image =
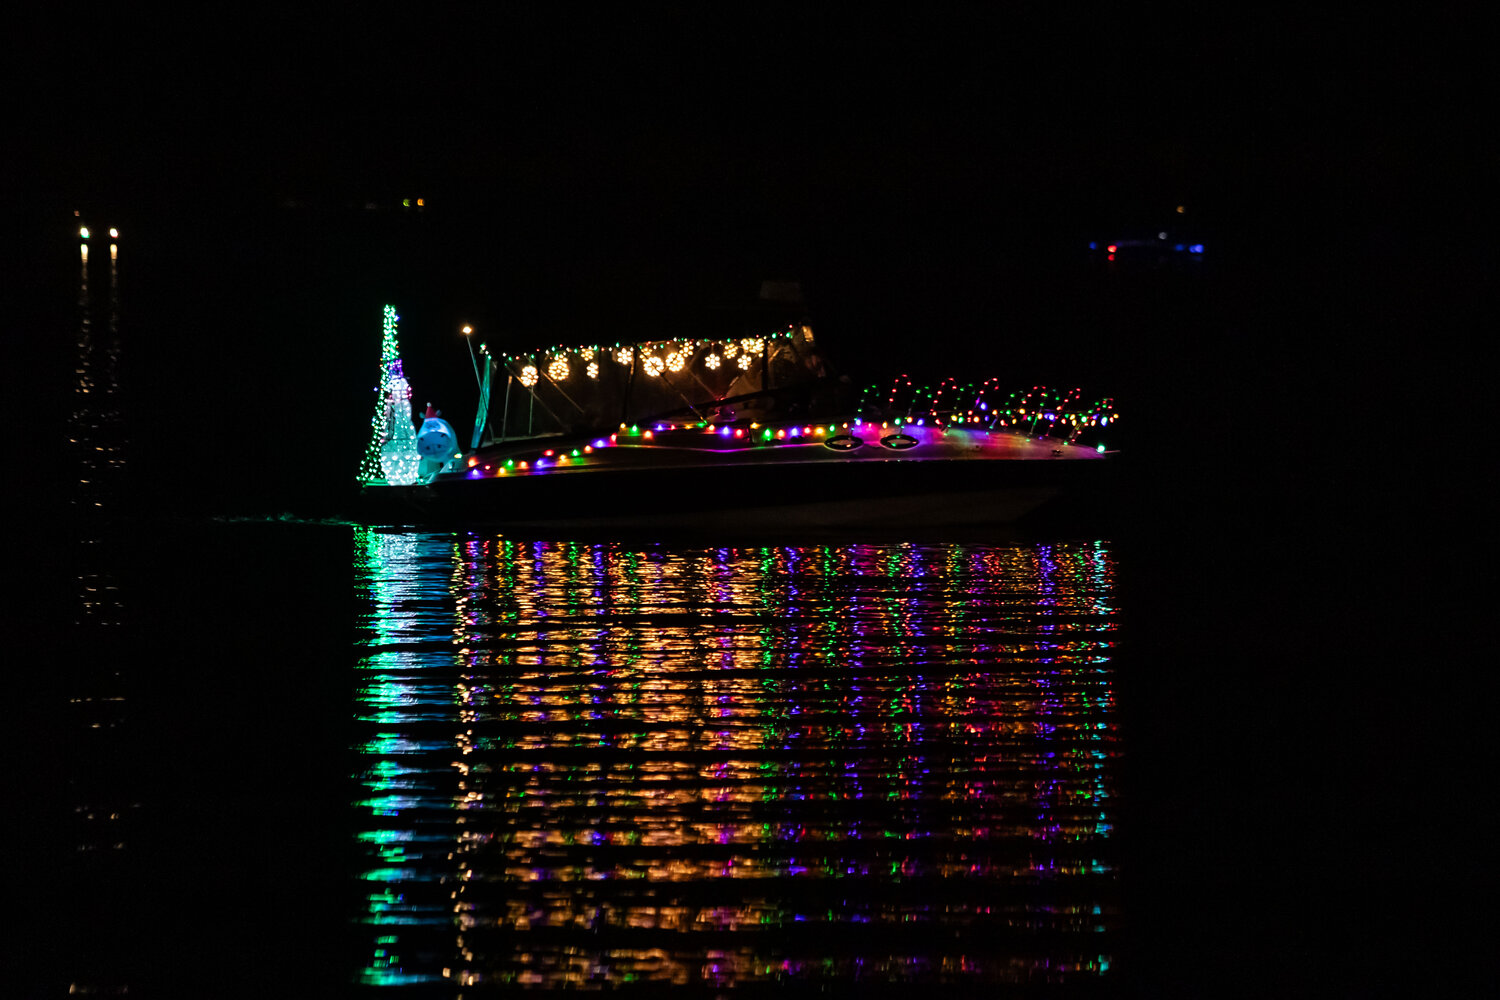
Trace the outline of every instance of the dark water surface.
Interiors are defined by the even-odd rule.
[[[693,996],[739,987],[902,992],[925,983],[963,994],[1048,985],[1115,992],[1123,916],[1117,831],[1121,758],[1130,744],[1116,704],[1117,566],[1109,541],[732,545],[517,540],[493,535],[391,532],[341,525],[219,523],[115,534],[114,548],[90,551],[90,576],[121,581],[108,623],[80,623],[63,641],[72,663],[50,693],[68,701],[67,755],[46,773],[52,812],[72,819],[35,830],[55,859],[22,880],[52,908],[24,937],[37,995],[326,995],[388,991],[464,997],[506,987],[675,989]]]
[[[636,982],[713,987],[774,981],[888,984],[1066,982],[1109,975],[1118,910],[1113,833],[1119,741],[1110,664],[1116,626],[1113,559],[1105,542],[1025,546],[860,544],[710,548],[519,542],[493,537],[359,532],[354,537],[359,636],[353,670],[357,734],[350,771],[361,787],[353,818],[367,954],[357,974],[362,982],[602,986]]]

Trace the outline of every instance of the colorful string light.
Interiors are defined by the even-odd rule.
[[[1117,422],[1114,399],[1106,397],[1084,405],[1081,387],[1062,390],[1040,385],[999,398],[998,379],[991,378],[978,385],[962,385],[949,378],[936,388],[914,385],[909,375],[898,375],[883,394],[874,386],[867,387],[862,394],[859,413],[889,419],[899,414],[900,419],[937,426],[981,426],[1047,434],[1065,426],[1069,429],[1104,428]],[[960,401],[971,400],[965,408]]]

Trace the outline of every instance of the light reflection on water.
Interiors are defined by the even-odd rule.
[[[523,542],[491,536],[357,531],[355,544],[361,623],[356,712],[361,913],[370,941],[359,979],[368,984],[599,986],[644,981],[713,987],[767,981],[991,983],[1094,980],[1110,971],[1118,916],[1112,828],[1119,741],[1113,700],[1114,568],[1108,545],[832,545],[702,548]]]

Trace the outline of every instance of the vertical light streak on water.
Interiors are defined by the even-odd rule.
[[[357,839],[362,859],[360,920],[374,931],[358,980],[371,985],[400,985],[441,979],[438,970],[408,963],[407,955],[422,942],[408,940],[423,927],[448,927],[450,906],[443,890],[455,834],[452,753],[459,716],[454,695],[454,652],[451,640],[454,598],[449,594],[454,563],[448,536],[381,533],[361,528],[355,535],[358,597],[367,609],[362,618],[362,654],[357,662],[356,721],[360,728],[356,780],[360,786]]]
[[[715,988],[761,982],[989,984],[1094,980],[1109,973],[1117,914],[1112,831],[1118,736],[1111,677],[1116,616],[1112,560],[1104,542],[1045,546],[847,545],[702,548],[527,542],[495,537],[363,534],[361,584],[369,630],[362,658],[361,719],[373,729],[361,748],[373,957],[360,974],[367,983],[444,976],[456,985],[579,987],[646,982]]]
[[[127,698],[127,668],[131,666],[121,579],[125,547],[124,532],[117,523],[125,461],[120,405],[118,271],[115,259],[110,262],[108,343],[96,343],[87,239],[80,238],[78,313],[62,492],[70,507],[63,558],[73,590],[66,635],[59,637],[67,667],[62,673],[66,704],[55,713],[65,724],[60,754],[67,762],[67,805],[73,817],[66,836],[75,864],[64,875],[87,887],[98,915],[80,921],[72,930],[89,945],[78,950],[78,962],[70,972],[72,992],[124,993],[128,974],[111,940],[109,920],[129,905],[125,888],[136,845],[140,781],[128,764],[130,704]]]
[[[80,239],[79,324],[74,355],[73,405],[70,412],[69,440],[75,460],[77,479],[70,501],[76,507],[93,506],[97,481],[97,457],[94,450],[97,434],[97,405],[90,397],[94,388],[94,349],[92,327],[92,306],[89,285],[89,247],[87,239]]]
[[[97,343],[94,331],[94,303],[90,292],[88,240],[80,237],[79,318],[74,354],[75,366],[67,430],[70,480],[67,485],[67,500],[77,516],[77,521],[74,624],[119,626],[123,617],[113,541],[100,527],[118,510],[126,459],[121,405],[119,276],[117,254],[111,251],[107,338],[104,344]]]
[[[103,378],[104,408],[103,423],[112,430],[104,444],[104,460],[112,481],[117,481],[123,470],[125,459],[126,434],[121,394],[121,368],[123,349],[120,326],[120,276],[116,230],[111,229],[109,269],[110,273],[108,335],[105,350]]]

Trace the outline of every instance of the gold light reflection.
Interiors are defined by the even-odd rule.
[[[880,981],[1015,982],[1030,967],[1062,980],[1098,978],[1111,966],[1106,932],[1114,925],[1112,832],[1118,738],[1111,668],[1117,623],[1111,554],[1104,543],[1026,547],[875,545],[639,549],[613,544],[548,543],[473,536],[410,536],[422,554],[366,565],[371,581],[388,576],[367,663],[367,760],[401,765],[365,773],[397,784],[371,797],[389,839],[422,832],[440,815],[452,817],[451,840],[382,856],[406,900],[441,899],[455,939],[440,975],[471,984],[599,985],[637,980],[724,985],[875,974]],[[787,958],[786,942],[824,929],[875,935],[826,961]],[[907,954],[882,933],[912,925],[934,931],[920,955]],[[612,935],[656,934],[640,948]]]

